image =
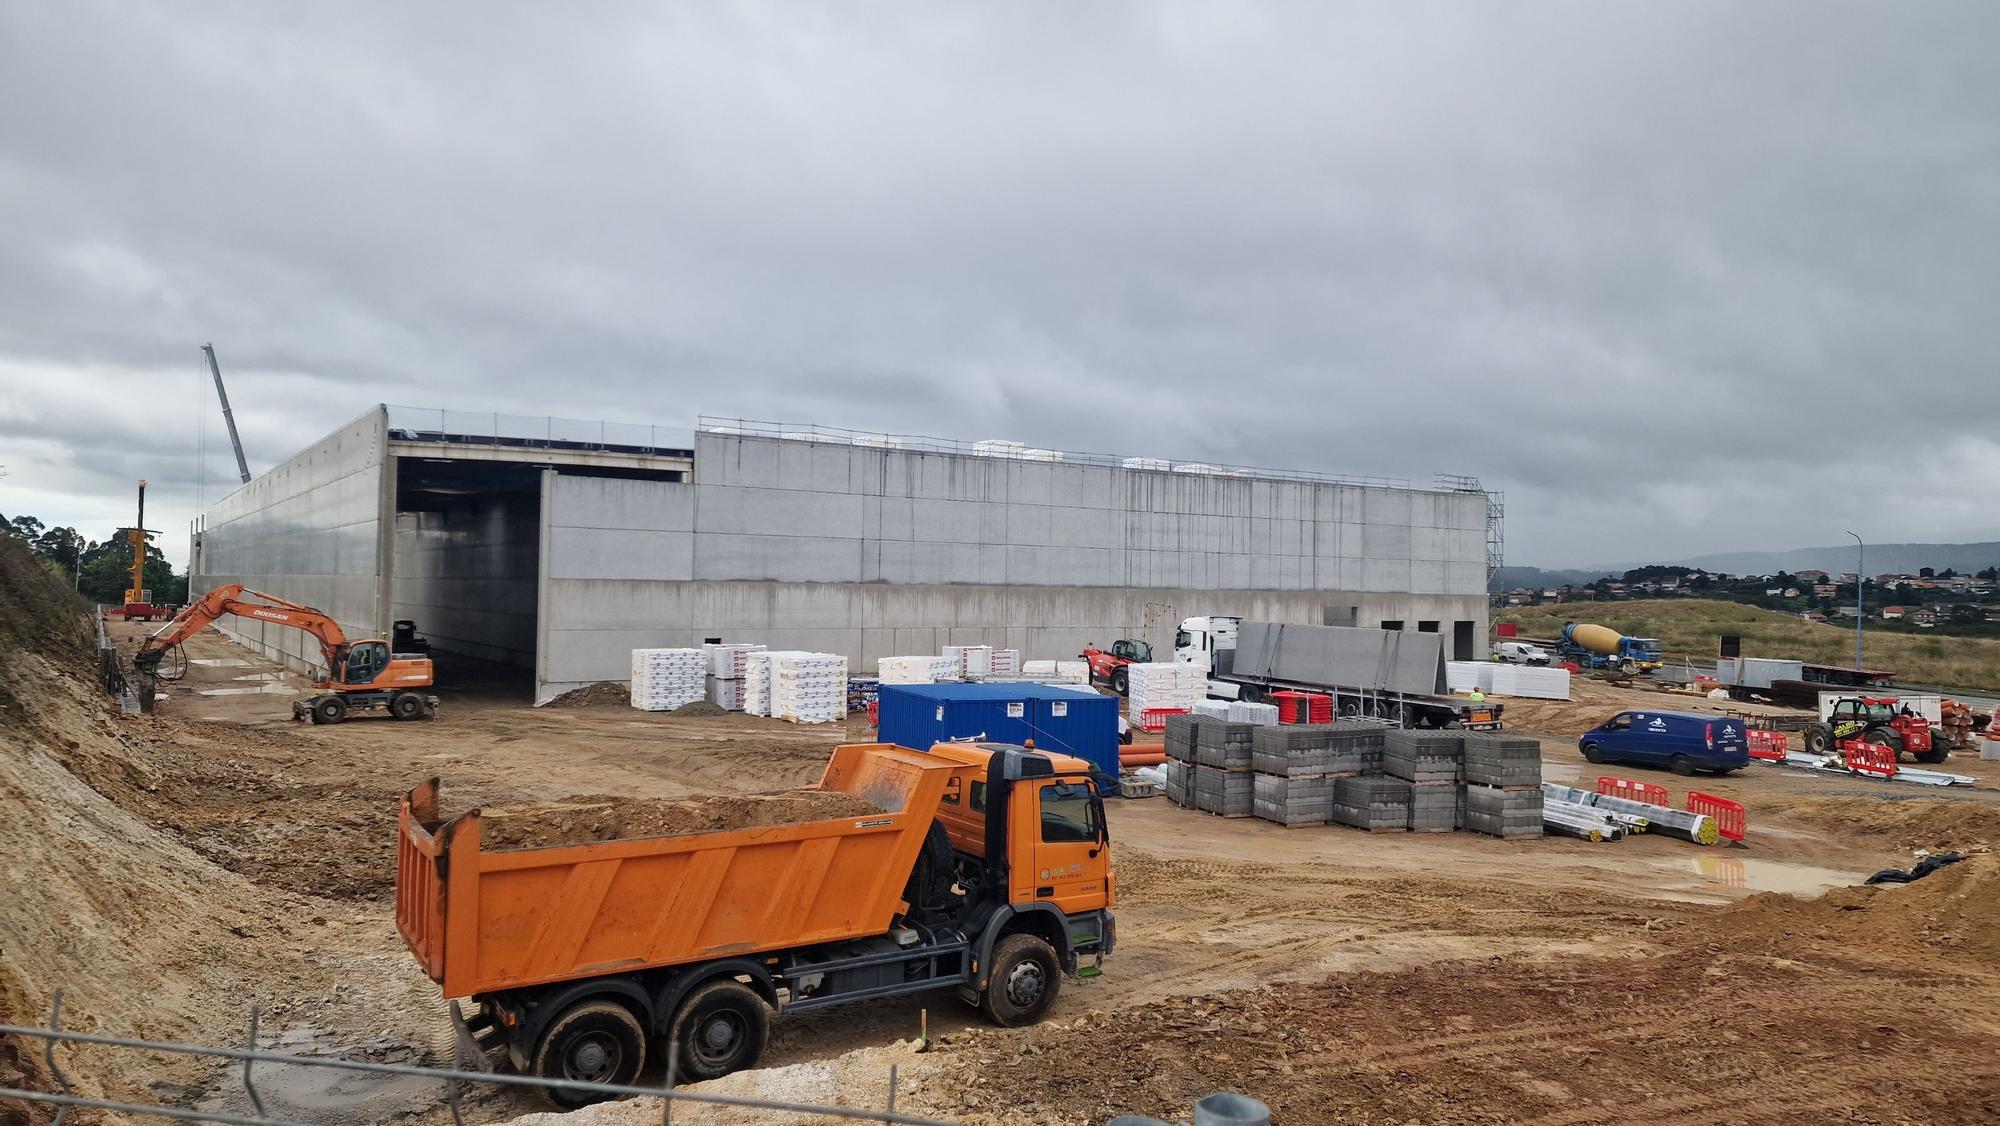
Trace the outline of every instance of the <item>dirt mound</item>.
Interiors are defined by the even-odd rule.
[[[1765,949],[1775,953],[1843,950],[1900,962],[1916,951],[1927,959],[1967,960],[2000,969],[2000,858],[1989,854],[1969,857],[1912,884],[1838,888],[1812,900],[1776,893],[1760,894],[1733,904],[1715,917],[1673,935],[1681,945],[1700,944],[1733,949]]]
[[[43,565],[22,540],[9,536],[0,536],[0,643],[0,649],[16,647],[34,651],[60,663],[80,665],[89,661],[94,637],[87,604]]]
[[[561,709],[582,708],[617,705],[630,707],[631,693],[628,685],[617,682],[600,682],[566,692],[550,700],[544,707]]]
[[[685,718],[702,718],[727,715],[729,710],[709,701],[695,701],[669,712],[673,716]]]
[[[1908,797],[1889,793],[1869,798],[1810,797],[1788,798],[1774,795],[1759,800],[1759,813],[1781,814],[1784,820],[1844,834],[1865,833],[1897,848],[1937,851],[1983,847],[2000,847],[2000,803],[1971,799]]]
[[[735,830],[879,814],[880,807],[845,792],[801,789],[774,793],[742,795],[695,795],[683,800],[638,799],[605,795],[585,795],[556,801],[515,803],[482,810],[482,848],[517,849],[609,840]]]

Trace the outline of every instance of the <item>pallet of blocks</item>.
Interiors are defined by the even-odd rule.
[[[773,717],[804,724],[828,723],[844,718],[848,711],[847,666],[845,656],[823,653],[782,654],[771,660],[770,710]]]
[[[1165,780],[1164,790],[1170,802],[1182,808],[1194,808],[1193,775],[1196,751],[1195,742],[1197,729],[1195,717],[1188,715],[1174,715],[1167,718],[1163,742],[1167,760],[1163,765]]]
[[[697,648],[657,648],[632,650],[630,701],[632,707],[649,711],[670,711],[705,698],[706,655]]]
[[[1544,815],[1540,745],[1537,739],[1503,733],[1469,732],[1462,736],[1463,790],[1463,827],[1472,831],[1504,838],[1543,836]]]
[[[1385,735],[1383,769],[1386,774],[1410,784],[1408,829],[1415,832],[1452,832],[1457,826],[1462,760],[1462,742],[1459,732],[1435,732],[1392,730]]]
[[[1253,812],[1257,817],[1287,826],[1327,824],[1332,818],[1333,796],[1334,731],[1331,725],[1314,726],[1298,725],[1290,726],[1257,726],[1252,736]]]
[[[1332,819],[1335,823],[1377,832],[1405,832],[1409,829],[1410,809],[1410,782],[1378,774],[1361,774],[1334,779],[1334,801]]]
[[[958,680],[960,675],[960,661],[950,656],[885,656],[877,661],[878,684],[926,684]]]
[[[1172,662],[1134,663],[1125,667],[1127,686],[1127,711],[1129,720],[1135,727],[1140,726],[1146,711],[1191,712],[1196,702],[1205,697],[1206,676],[1196,666]]]
[[[1197,808],[1226,817],[1250,817],[1254,811],[1254,783],[1251,769],[1253,725],[1223,721],[1203,721],[1196,725],[1194,790]]]
[[[748,654],[765,650],[765,645],[752,643],[715,643],[702,646],[708,661],[707,700],[729,711],[743,711],[746,685],[744,679],[748,666]]]

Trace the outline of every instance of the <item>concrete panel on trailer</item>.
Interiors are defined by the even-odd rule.
[[[1396,632],[1355,628],[1246,621],[1240,625],[1235,668],[1240,672],[1294,682],[1380,689],[1415,694],[1433,694],[1443,692],[1443,648],[1438,634]]]

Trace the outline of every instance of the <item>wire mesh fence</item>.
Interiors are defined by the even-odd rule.
[[[72,1110],[91,1109],[185,1121],[260,1126],[308,1126],[269,1108],[255,1069],[259,1063],[434,1080],[442,1087],[444,1106],[454,1123],[464,1126],[464,1094],[468,1084],[562,1093],[572,1101],[582,1096],[659,1098],[663,1126],[671,1126],[676,1105],[706,1105],[785,1116],[772,1121],[793,1121],[803,1116],[910,1126],[953,1126],[949,1122],[896,1111],[898,1068],[891,1064],[879,1106],[869,1108],[805,1103],[675,1089],[678,1042],[669,1042],[664,1082],[658,1087],[566,1080],[464,1069],[455,1062],[448,1067],[385,1063],[272,1051],[259,1047],[260,1012],[251,1010],[244,1047],[189,1044],[72,1031],[62,1028],[63,990],[56,990],[45,1027],[0,1024],[0,1036],[18,1038],[27,1046],[39,1041],[40,1049],[22,1053],[41,1060],[54,1091],[0,1085],[0,1105],[11,1099],[57,1107],[54,1123],[61,1126]],[[101,1046],[167,1057],[196,1057],[241,1062],[238,1080],[253,1112],[246,1114],[225,1109],[184,1107],[83,1095],[63,1066],[56,1049],[63,1044]],[[457,1022],[460,1058],[479,1058],[462,1021]]]

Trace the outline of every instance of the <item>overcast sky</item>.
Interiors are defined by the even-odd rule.
[[[134,479],[154,481],[148,520],[178,563],[199,492],[212,501],[235,477],[197,348],[216,342],[254,473],[377,402],[678,424],[709,414],[1431,481],[1433,472],[1471,473],[1506,491],[1508,562],[1556,566],[1834,543],[1851,527],[1873,541],[2000,539],[2000,66],[2000,6],[1992,3],[1314,3],[165,4],[11,3],[0,9],[0,512],[76,524],[94,539],[129,521]]]

